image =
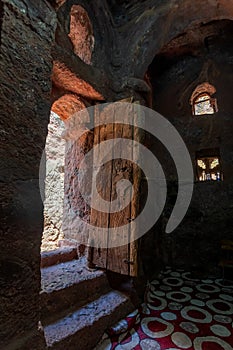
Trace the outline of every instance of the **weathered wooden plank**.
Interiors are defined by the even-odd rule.
[[[112,165],[110,161],[102,167],[95,167],[95,166],[101,158],[101,153],[100,155],[98,147],[93,154],[94,159],[93,162],[94,165],[93,170],[93,177],[97,175],[97,185],[98,191],[101,197],[110,203],[111,195],[111,179]],[[98,105],[95,110],[95,116],[94,116],[96,123],[100,123],[102,125],[94,129],[94,146],[98,145],[103,141],[112,137],[113,137],[113,124],[105,124],[106,114],[108,112],[108,108],[101,110]],[[109,213],[96,210],[92,208],[91,211],[91,216],[90,223],[95,226],[99,227],[108,228],[109,224]],[[92,249],[93,258],[92,259],[93,263],[100,267],[107,268],[107,248],[96,247]]]
[[[137,238],[140,227],[135,225],[134,220],[139,214],[140,210],[140,191],[141,175],[141,171],[140,167],[135,164],[140,158],[139,147],[134,144],[134,147],[132,147],[132,158],[134,161],[132,167],[133,176],[134,195],[131,204],[131,215],[132,219],[129,239],[130,243],[129,254],[129,259],[132,263],[129,266],[130,269],[129,274],[132,276],[138,276],[139,263],[138,260],[138,242]],[[134,125],[140,125],[142,128],[143,126],[142,114],[139,105],[133,104]],[[133,140],[141,144],[143,136],[143,130],[137,127],[133,127]]]
[[[141,139],[141,130],[132,125],[118,124],[103,124],[106,120],[106,115],[109,111],[108,107],[100,112],[97,107],[95,117],[97,122],[102,122],[101,126],[95,129],[94,134],[94,146],[102,142],[109,139],[125,138],[129,140],[129,144],[126,153],[130,155],[132,162],[124,159],[123,153],[125,145],[115,142],[115,146],[112,151],[112,161],[99,168],[94,167],[93,172],[94,177],[98,174],[99,178],[98,185],[98,190],[103,199],[109,202],[109,212],[112,208],[112,201],[117,198],[116,185],[120,180],[125,179],[129,180],[133,184],[134,192],[134,196],[131,202],[122,210],[115,213],[103,213],[92,208],[91,215],[91,224],[102,227],[108,228],[117,227],[131,223],[128,227],[128,237],[133,243],[110,248],[114,244],[118,245],[121,240],[120,234],[108,236],[108,248],[106,249],[101,247],[92,249],[92,260],[96,265],[118,273],[134,276],[138,276],[138,243],[135,239],[140,228],[135,226],[133,220],[139,214],[139,198],[140,180],[141,172],[139,167],[133,164],[139,157],[139,149],[133,145],[134,139],[140,143]],[[118,105],[114,108],[115,121],[121,113],[129,113],[133,116],[132,121],[141,117],[138,108],[133,104],[130,106],[125,107]],[[96,149],[94,152],[94,158],[98,161],[101,156]],[[128,100],[121,102],[132,102],[132,99]],[[118,159],[114,159],[118,151]],[[124,201],[124,197],[121,196],[120,201]]]
[[[115,141],[115,145],[113,155],[115,156],[119,151],[119,159],[113,160],[112,184],[111,195],[111,202],[116,198],[116,186],[117,182],[123,179],[132,180],[132,163],[123,157],[123,151],[124,145],[120,142]],[[119,272],[119,273],[129,275],[129,246],[128,245],[118,246],[114,248],[109,248],[108,253],[107,268],[112,271]],[[131,203],[122,210],[118,212],[110,214],[110,227],[118,227],[129,224],[129,220],[131,219]],[[121,139],[125,138],[131,140],[132,140],[132,133],[133,129],[131,125],[115,124],[114,127],[114,139],[121,138]],[[115,120],[117,120],[117,114],[127,113],[131,113],[132,106],[128,107],[116,106],[114,112]],[[121,243],[121,238],[120,233],[109,237],[109,241],[110,245],[117,244]],[[127,154],[131,154],[131,145],[127,150]],[[124,198],[123,196],[118,200],[124,203]],[[130,224],[129,227],[130,230]]]

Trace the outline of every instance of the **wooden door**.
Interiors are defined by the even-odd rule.
[[[141,173],[140,168],[128,160],[119,158],[114,159],[114,147],[112,151],[112,160],[108,162],[100,168],[93,168],[93,176],[97,175],[101,177],[101,181],[98,181],[98,192],[105,200],[109,202],[109,208],[111,207],[111,203],[116,197],[116,183],[122,179],[127,179],[133,184],[134,194],[132,201],[122,211],[113,213],[101,212],[92,208],[90,222],[92,225],[110,229],[117,226],[128,225],[128,243],[122,246],[118,246],[113,248],[108,247],[106,248],[99,247],[92,248],[91,259],[95,265],[124,275],[137,276],[138,270],[138,251],[137,246],[138,242],[133,238],[137,236],[138,228],[131,224],[139,212],[139,190]],[[116,121],[118,113],[129,113],[133,114],[133,118],[139,118],[139,105],[131,103],[124,106],[116,104],[113,109],[107,105],[103,105],[101,109],[97,106],[94,117],[97,124],[101,126],[94,128],[94,146],[106,140],[120,138],[125,138],[131,141],[127,151],[133,159],[139,156],[137,147],[133,147],[133,140],[140,142],[141,138],[141,129],[134,127],[134,125],[118,124],[113,123],[109,124],[105,123],[110,108],[113,113]],[[101,155],[94,151],[94,163]],[[118,239],[118,237],[110,236],[107,238],[110,240]],[[132,98],[128,100],[123,100],[120,102],[132,102]],[[124,147],[118,144],[118,152],[120,147]]]

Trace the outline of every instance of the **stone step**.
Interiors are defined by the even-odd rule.
[[[68,311],[70,312],[94,300],[101,295],[111,290],[105,272],[100,270],[90,271],[86,266],[86,261],[83,257],[78,260],[74,260],[41,269],[41,291],[40,295],[41,301],[41,320],[43,324],[48,324],[66,315]]]
[[[59,350],[69,349],[70,350],[92,350],[101,338],[106,330],[129,313],[133,311],[134,307],[126,296],[117,291],[111,291],[92,302],[54,323],[44,327],[44,332],[46,341],[48,348]]]
[[[55,250],[42,252],[41,255],[41,268],[46,267],[58,264],[64,262],[70,261],[78,258],[77,251],[77,247],[73,246],[68,246],[70,247],[61,247]]]

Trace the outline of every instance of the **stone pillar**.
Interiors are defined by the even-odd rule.
[[[1,199],[0,220],[0,309],[0,349],[20,349],[27,350],[44,348],[44,336],[38,331],[39,311],[40,269],[40,249],[43,226],[43,207],[39,187],[39,168],[41,156],[44,148],[50,111],[50,98],[52,61],[50,52],[54,37],[56,22],[56,16],[54,10],[44,1],[34,2],[27,0],[2,0],[2,22],[1,31],[0,76],[1,85],[0,104],[1,113],[0,124],[0,195]]]

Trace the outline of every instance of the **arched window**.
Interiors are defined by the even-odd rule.
[[[78,56],[87,64],[91,64],[93,49],[94,51],[94,36],[92,24],[88,15],[85,9],[79,5],[73,5],[71,9],[70,20],[70,31],[69,36],[73,44],[74,49],[74,53]]]
[[[217,112],[218,111],[217,106],[217,102],[216,98],[213,98],[212,95],[215,94],[216,90],[214,86],[213,86],[208,83],[204,83],[196,87],[192,95],[190,102],[192,106],[192,114],[195,115],[202,115],[213,114]]]

